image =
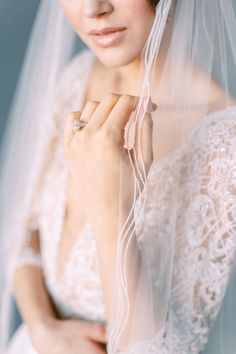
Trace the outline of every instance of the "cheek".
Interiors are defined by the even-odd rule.
[[[130,11],[134,17],[135,16],[142,17],[148,14],[150,14],[149,15],[154,13],[154,11],[148,0],[126,0],[125,3],[127,8],[130,8]]]
[[[71,25],[77,33],[83,32],[82,31],[82,25],[83,21],[82,16],[82,1],[60,0],[61,6],[65,15],[65,16]]]
[[[121,4],[122,2],[122,9],[120,6],[121,13],[123,13],[135,33],[141,35],[141,37],[143,37],[148,33],[149,33],[153,23],[155,15],[155,11],[148,0],[117,0],[117,2]]]
[[[148,0],[126,0],[126,2],[130,3],[130,18],[132,19],[131,24],[137,40],[140,39],[140,41],[146,40],[148,35],[150,32],[155,16],[155,11]]]

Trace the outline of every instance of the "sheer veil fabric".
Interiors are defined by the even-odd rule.
[[[120,162],[119,208],[120,216],[117,228],[116,273],[113,286],[112,308],[108,318],[108,353],[138,354],[151,353],[170,354],[199,353],[203,351],[208,354],[234,354],[236,350],[236,197],[236,116],[236,47],[235,43],[236,15],[234,0],[160,0],[156,8],[156,15],[149,37],[141,54],[143,79],[139,89],[139,101],[127,127],[124,145],[127,151],[127,160]],[[1,287],[1,350],[5,345],[9,334],[12,290],[12,272],[17,255],[27,238],[28,228],[33,227],[32,204],[39,178],[47,161],[46,150],[50,142],[45,133],[56,128],[50,119],[53,109],[53,98],[59,78],[64,67],[71,57],[76,36],[65,21],[58,0],[43,0],[39,10],[1,151],[1,174],[0,197],[1,233],[0,237]],[[148,96],[158,105],[156,111],[152,113],[152,139],[148,143],[144,140],[145,132],[145,115],[148,108]],[[127,161],[132,173],[127,179]]]

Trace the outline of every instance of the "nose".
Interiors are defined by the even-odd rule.
[[[86,17],[92,18],[97,17],[102,15],[106,15],[112,12],[113,8],[113,7],[110,1],[108,0],[86,0],[85,2],[84,9],[84,13]]]

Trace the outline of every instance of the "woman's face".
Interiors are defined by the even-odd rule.
[[[65,14],[70,23],[79,36],[94,53],[103,64],[110,67],[120,67],[128,64],[135,60],[140,54],[144,46],[150,32],[155,15],[155,11],[148,0],[60,0],[62,6]]]

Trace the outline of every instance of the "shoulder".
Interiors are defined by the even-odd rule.
[[[195,136],[196,140],[201,142],[201,146],[209,145],[209,149],[214,147],[213,142],[218,143],[217,145],[221,146],[224,142],[229,147],[236,149],[236,106],[231,106],[233,107],[229,107],[219,110],[215,111],[203,118],[201,124],[195,132]]]
[[[203,118],[201,124],[196,129],[185,151],[185,157],[187,158],[183,164],[187,162],[188,176],[189,178],[204,179],[204,185],[208,184],[212,189],[214,195],[217,195],[222,192],[222,188],[225,191],[229,189],[231,185],[236,185],[236,175],[234,171],[236,164],[236,106],[214,112]],[[218,191],[214,191],[216,187]]]
[[[195,156],[202,156],[202,161],[211,163],[209,162],[216,157],[220,157],[228,159],[236,159],[236,106],[232,106],[221,110],[215,111],[202,118],[200,123],[195,129],[191,135],[191,139],[189,141],[191,147],[189,150],[191,155]]]
[[[227,104],[231,106],[236,106],[236,99],[233,94],[228,88],[226,84],[221,85],[219,81],[206,73],[204,71],[200,66],[195,66],[193,72],[193,76],[194,84],[193,89],[190,93],[192,97],[188,99],[193,99],[195,103],[199,103],[200,105],[204,105],[208,104],[211,111],[216,111],[221,109]],[[207,102],[205,101],[207,97]]]

